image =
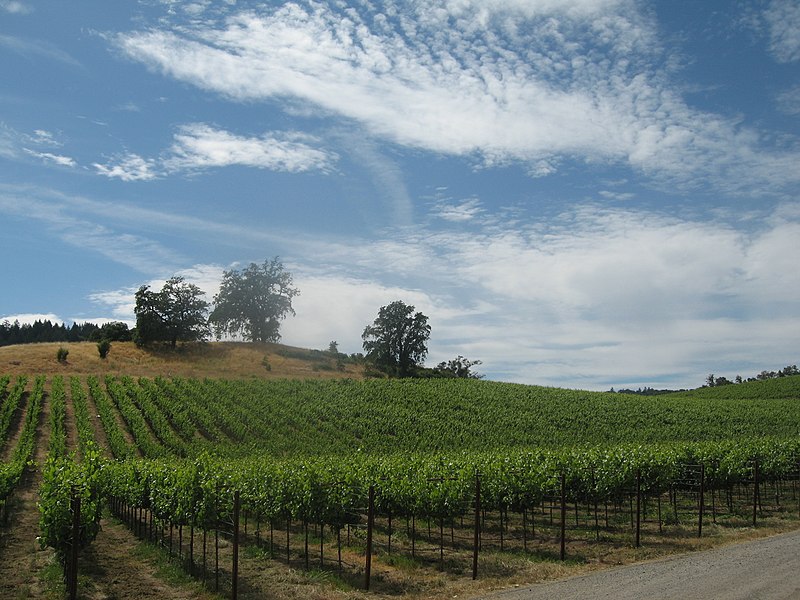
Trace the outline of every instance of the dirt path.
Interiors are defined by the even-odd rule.
[[[488,600],[543,600],[547,599],[574,600],[590,598],[594,600],[631,600],[645,598],[652,600],[692,599],[697,600],[725,599],[730,600],[777,600],[800,599],[800,532],[792,532],[763,539],[685,555],[598,572],[590,575],[508,591],[479,597]]]
[[[198,600],[210,598],[210,594],[193,586],[175,586],[167,583],[155,575],[159,567],[154,561],[142,557],[140,553],[140,543],[124,525],[112,519],[104,518],[101,522],[101,532],[93,543],[82,553],[79,564],[80,580],[80,597],[86,600],[114,600],[159,599],[173,600],[184,599],[194,599]]]

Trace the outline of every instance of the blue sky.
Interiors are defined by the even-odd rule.
[[[697,387],[709,372],[732,377],[796,363],[800,326],[800,137],[800,6],[792,0],[725,2],[609,0],[464,0],[253,3],[232,1],[49,2],[0,0],[0,320],[47,318],[64,321],[133,320],[133,292],[179,273],[214,297],[222,271],[279,255],[301,291],[281,331],[287,344],[324,349],[334,339],[345,353],[361,351],[361,333],[383,305],[400,298],[430,316],[429,365],[461,355],[484,361],[480,371],[493,379],[589,389],[626,386]]]

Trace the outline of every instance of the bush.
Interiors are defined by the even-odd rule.
[[[97,343],[97,347],[99,355],[101,359],[106,359],[107,355],[111,348],[111,341],[107,339],[104,339]]]
[[[66,362],[69,352],[66,348],[62,347],[59,347],[57,351],[57,360],[60,362]]]

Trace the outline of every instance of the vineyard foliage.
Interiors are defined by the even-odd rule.
[[[208,451],[230,455],[267,454],[274,457],[323,454],[433,452],[521,448],[592,446],[635,443],[726,440],[731,438],[797,435],[800,430],[800,378],[785,378],[736,386],[706,390],[674,396],[647,397],[557,389],[471,380],[290,381],[156,380],[153,384],[140,379],[138,388],[159,398],[144,412],[162,447],[172,455]],[[141,425],[131,429],[145,455],[155,457],[159,454]],[[189,421],[204,434],[193,441],[188,439]],[[181,418],[179,427],[170,413]],[[130,379],[125,386],[138,387]],[[110,390],[124,382],[113,382]]]
[[[40,418],[44,394],[45,376],[39,376],[35,378],[33,390],[29,395],[28,406],[20,436],[8,462],[0,463],[0,506],[4,505],[7,499],[18,483],[23,474],[28,462],[32,457],[35,448],[36,432]],[[27,384],[27,378],[20,377],[11,393],[5,400],[3,407],[3,414],[5,414],[6,404],[13,405],[12,414],[18,407],[24,394]]]
[[[663,492],[681,478],[682,465],[705,463],[707,484],[721,489],[752,478],[755,459],[763,477],[777,477],[797,468],[800,451],[800,376],[652,397],[566,390],[472,380],[349,380],[279,381],[106,377],[69,380],[81,461],[72,460],[61,451],[61,435],[52,441],[41,501],[43,540],[62,552],[68,532],[68,494],[76,489],[88,507],[81,543],[88,543],[94,534],[101,496],[112,496],[151,510],[159,520],[205,528],[220,519],[229,521],[233,490],[238,490],[247,509],[265,521],[312,521],[336,527],[348,522],[365,506],[369,488],[374,485],[377,510],[391,515],[448,517],[469,514],[477,477],[485,509],[529,509],[557,490],[563,473],[570,499],[619,499],[631,489],[639,472],[644,491]],[[92,418],[101,425],[113,459],[102,459],[92,440]],[[1,419],[17,388],[10,378],[0,378]],[[57,377],[50,386],[56,412],[66,394],[65,382]]]

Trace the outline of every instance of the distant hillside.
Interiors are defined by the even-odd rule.
[[[301,349],[283,345],[228,342],[214,342],[181,346],[176,349],[161,348],[150,350],[138,348],[131,342],[114,342],[105,361],[99,357],[97,346],[94,342],[28,344],[0,347],[0,374],[29,374],[100,375],[108,373],[136,376],[178,376],[182,377],[243,379],[252,378],[268,379],[363,378],[363,366],[347,363],[339,364],[335,356],[323,351]],[[61,346],[69,352],[66,362],[58,362],[56,355]]]

